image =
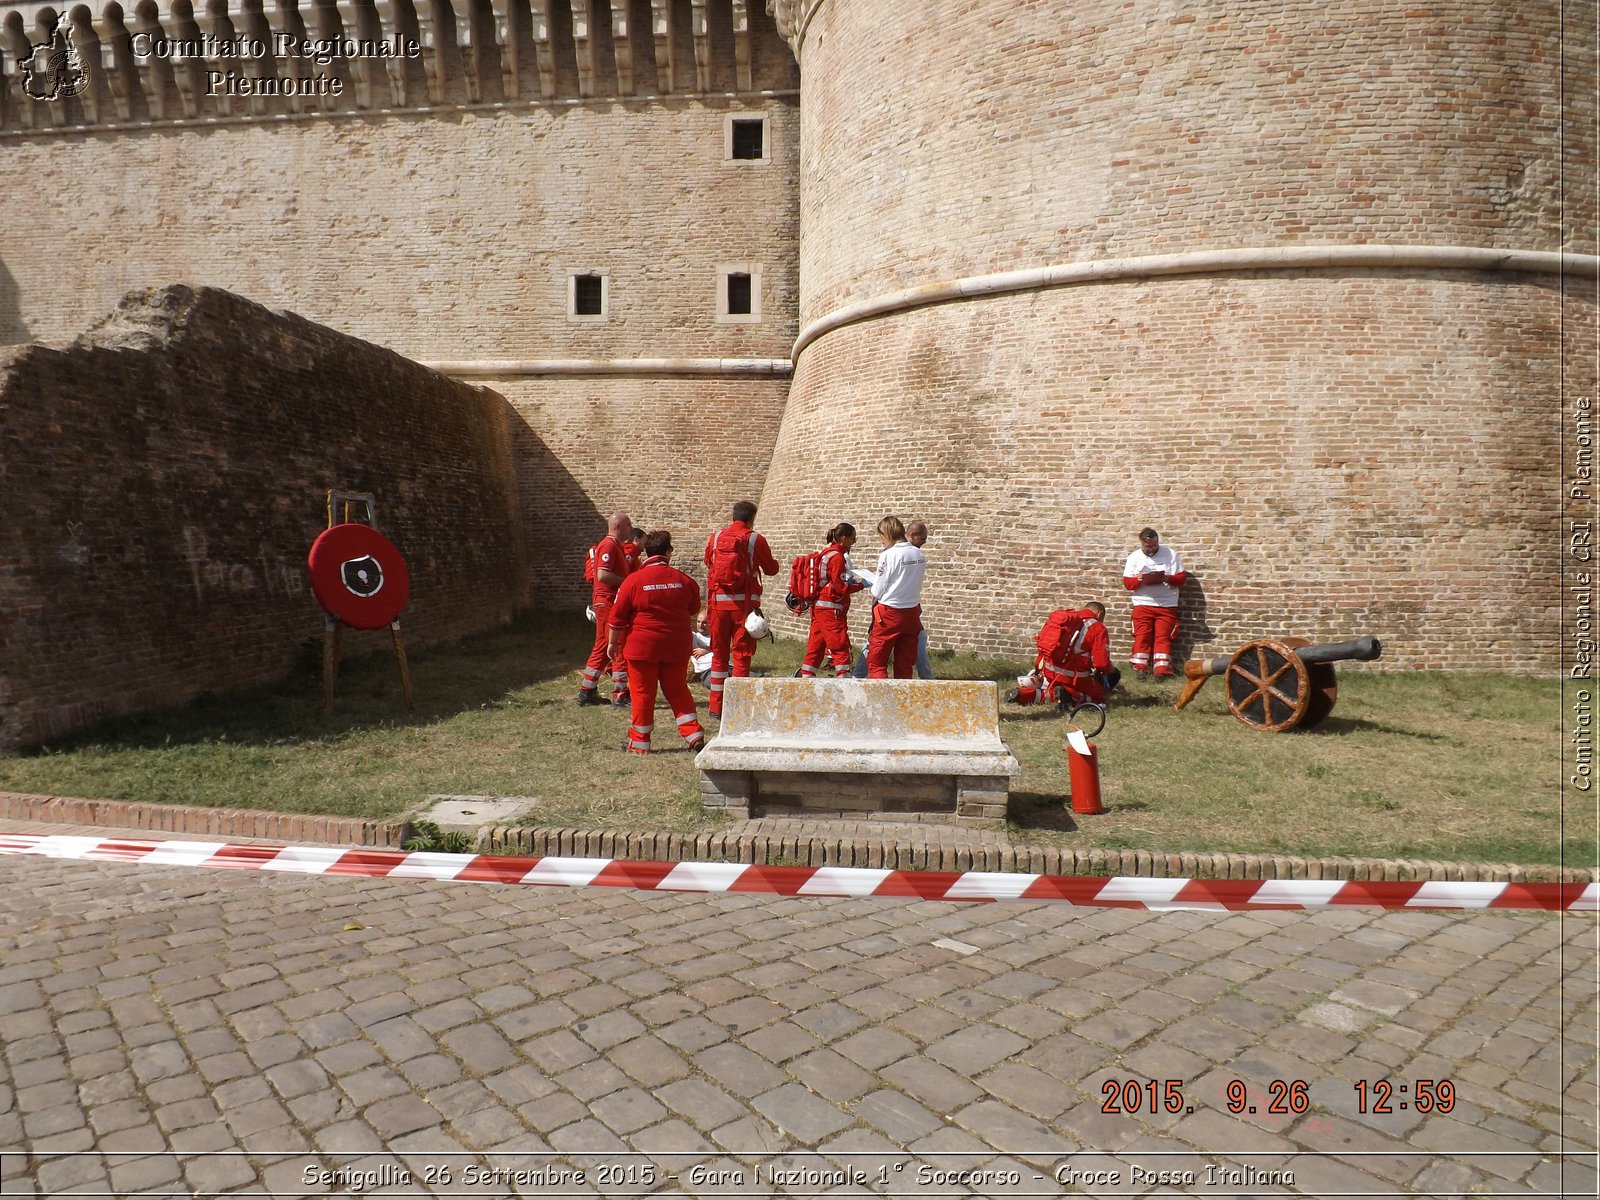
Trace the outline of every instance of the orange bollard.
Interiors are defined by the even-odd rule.
[[[1079,727],[1071,726],[1067,736],[1066,751],[1069,762],[1070,792],[1072,811],[1080,815],[1096,815],[1106,812],[1102,804],[1096,744],[1087,740]]]

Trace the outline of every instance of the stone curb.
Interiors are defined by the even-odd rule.
[[[1404,882],[1412,881],[1537,882],[1592,883],[1600,876],[1594,869],[1525,865],[1227,853],[1181,853],[988,844],[956,846],[911,841],[902,833],[819,834],[800,830],[780,836],[733,831],[695,834],[535,827],[486,826],[479,830],[479,852],[518,855],[666,861],[716,861],[808,867],[837,866],[895,870],[990,871],[1071,876],[1124,876],[1230,879],[1299,879]],[[323,844],[400,848],[409,833],[409,823],[269,812],[0,793],[0,819],[221,837],[248,837]]]
[[[479,832],[480,851],[517,855],[672,861],[716,861],[808,867],[832,866],[923,871],[990,871],[1069,876],[1125,876],[1256,880],[1289,879],[1404,882],[1413,881],[1537,882],[1591,883],[1597,878],[1595,870],[1552,866],[1225,853],[1170,853],[1135,850],[1078,849],[1022,845],[930,845],[891,835],[820,836],[807,833],[781,836],[732,832],[691,834],[487,826]]]
[[[0,792],[0,820],[93,826],[144,832],[167,832],[223,838],[242,837],[327,844],[378,847],[399,849],[408,834],[408,821],[376,821],[340,817],[282,813],[264,810],[228,809],[45,796]]]

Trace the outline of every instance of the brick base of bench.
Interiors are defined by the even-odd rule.
[[[860,819],[893,822],[927,820],[973,824],[1004,820],[1008,812],[1009,780],[1006,776],[992,777],[916,774],[869,774],[836,772],[708,771],[702,773],[702,802],[707,809],[721,811],[735,821],[765,816]]]

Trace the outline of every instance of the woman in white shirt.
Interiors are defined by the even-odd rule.
[[[927,561],[923,551],[907,542],[904,524],[892,514],[879,522],[878,531],[885,548],[879,557],[872,589],[874,605],[869,635],[868,678],[880,679],[890,678],[889,662],[893,658],[893,678],[913,678],[920,625],[921,594]]]

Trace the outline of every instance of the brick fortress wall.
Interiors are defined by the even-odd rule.
[[[854,559],[870,567],[878,544],[872,528],[885,510],[925,518],[933,527],[925,615],[932,644],[1024,655],[1045,611],[1097,598],[1105,601],[1118,658],[1130,637],[1120,568],[1143,523],[1156,524],[1196,577],[1184,590],[1185,645],[1220,654],[1256,637],[1297,634],[1328,641],[1370,632],[1385,640],[1385,667],[1551,669],[1557,657],[1560,414],[1555,408],[1559,287],[1541,278],[1330,278],[1313,274],[1295,280],[1191,279],[1029,293],[848,328],[819,341],[802,356],[763,501],[764,528],[773,542],[815,541],[835,519],[854,520],[862,536]],[[1417,336],[1418,328],[1449,322],[1452,336],[1440,347]],[[858,641],[865,635],[866,603],[857,601]],[[1406,381],[1427,381],[1426,395],[1404,389]]]
[[[10,200],[50,237],[16,237],[0,248],[0,341],[69,336],[125,291],[182,276],[220,284],[428,361],[564,360],[568,370],[473,373],[508,397],[526,423],[516,434],[531,566],[541,603],[581,604],[580,553],[618,504],[675,529],[684,566],[741,494],[762,500],[761,525],[785,561],[841,517],[869,529],[890,508],[934,524],[928,620],[937,644],[1025,654],[1043,606],[1099,594],[1122,616],[1117,571],[1139,525],[1157,523],[1199,576],[1187,599],[1189,643],[1210,654],[1270,631],[1343,638],[1359,625],[1390,640],[1387,665],[1553,667],[1557,442],[1563,393],[1593,392],[1593,284],[1526,272],[1388,268],[1213,271],[1175,280],[1138,277],[969,299],[850,323],[810,341],[810,324],[879,295],[997,272],[1219,250],[1441,246],[1594,250],[1594,4],[1459,2],[1419,10],[1347,0],[1211,16],[1196,6],[884,0],[601,0],[394,4],[232,9],[234,24],[421,32],[422,62],[334,65],[353,85],[341,100],[190,101],[158,67],[118,63],[115,39],[156,19],[176,35],[181,4],[93,22],[112,50],[97,90],[60,108],[21,102],[14,74],[0,116]],[[582,371],[574,360],[783,358],[802,333],[788,414],[782,376]],[[718,264],[761,266],[761,323],[727,325],[711,317]],[[570,269],[607,271],[613,311],[600,324],[568,321],[563,288]],[[771,156],[759,165],[724,160],[724,122],[730,114],[767,116]],[[35,6],[0,0],[0,69],[15,69],[14,46]]]
[[[339,60],[330,69],[280,57],[248,69],[332,71],[351,83],[341,98],[197,99],[194,110],[153,60],[120,79],[109,67],[95,76],[100,90],[61,106],[23,102],[12,74],[9,107],[0,107],[0,151],[7,159],[7,197],[51,232],[0,247],[0,342],[72,337],[130,290],[187,278],[245,295],[495,388],[520,414],[516,456],[532,580],[539,604],[582,610],[584,550],[604,532],[604,513],[623,506],[678,532],[681,560],[738,498],[759,495],[788,382],[784,373],[684,373],[672,363],[786,359],[796,331],[798,191],[797,65],[761,4],[735,0],[518,5],[398,3],[381,5],[382,32],[431,31],[419,62]],[[332,6],[280,5],[250,17],[235,3],[228,29],[321,32]],[[745,268],[757,276],[758,321],[718,319],[719,270]],[[604,320],[571,320],[567,280],[574,271],[603,273],[608,291]],[[728,121],[765,118],[764,157],[747,162],[728,157]],[[184,25],[164,1],[157,22],[128,16],[124,28],[180,37]],[[362,6],[338,5],[343,36],[358,35]],[[34,31],[21,6],[0,20],[0,29]],[[93,35],[109,45],[112,25],[98,13]],[[454,35],[440,33],[442,13],[454,15]],[[199,32],[223,28],[202,13]]]
[[[1186,649],[1218,654],[1257,636],[1294,633],[1322,640],[1375,632],[1387,642],[1384,666],[1555,670],[1558,664],[1562,396],[1593,388],[1593,362],[1570,344],[1564,382],[1561,330],[1594,329],[1593,281],[1547,274],[1376,265],[1272,270],[1274,252],[1392,246],[1594,251],[1593,5],[1561,27],[1562,5],[1454,4],[1413,11],[1362,2],[1262,5],[1212,18],[1186,6],[975,4],[936,7],[913,0],[825,0],[781,11],[802,71],[801,331],[792,388],[761,505],[769,538],[812,544],[839,518],[862,526],[864,562],[877,550],[870,528],[885,511],[926,518],[934,528],[926,616],[934,644],[1024,654],[1044,610],[1066,601],[1107,600],[1119,657],[1129,636],[1120,567],[1142,524],[1155,524],[1198,578],[1186,593]],[[863,317],[851,310],[903,289],[936,288],[989,273],[1245,250],[1255,265],[1161,278],[1127,269],[1072,285],[963,295]]]
[[[97,320],[126,293],[181,278],[245,295],[422,361],[786,356],[794,338],[797,115],[792,103],[668,99],[494,112],[410,113],[192,127],[154,125],[102,135],[73,130],[0,138],[7,167],[6,198],[38,216],[40,236],[11,240],[0,251],[14,301],[8,312],[0,288],[0,341],[67,340]],[[749,263],[762,271],[760,323],[717,322],[718,266]],[[768,118],[774,154],[767,163],[724,162],[725,123],[733,112]],[[573,321],[568,317],[568,275],[592,271],[606,274],[609,312],[602,321]]]
[[[0,747],[30,744],[80,727],[93,719],[283,677],[322,632],[322,615],[306,580],[305,555],[324,526],[326,490],[374,493],[379,527],[405,556],[414,584],[401,624],[412,647],[501,625],[530,600],[512,454],[514,414],[496,393],[446,379],[388,351],[222,292],[177,286],[130,296],[109,319],[64,349],[32,345],[0,354]],[[388,634],[350,632],[346,644],[354,654],[382,649]]]

